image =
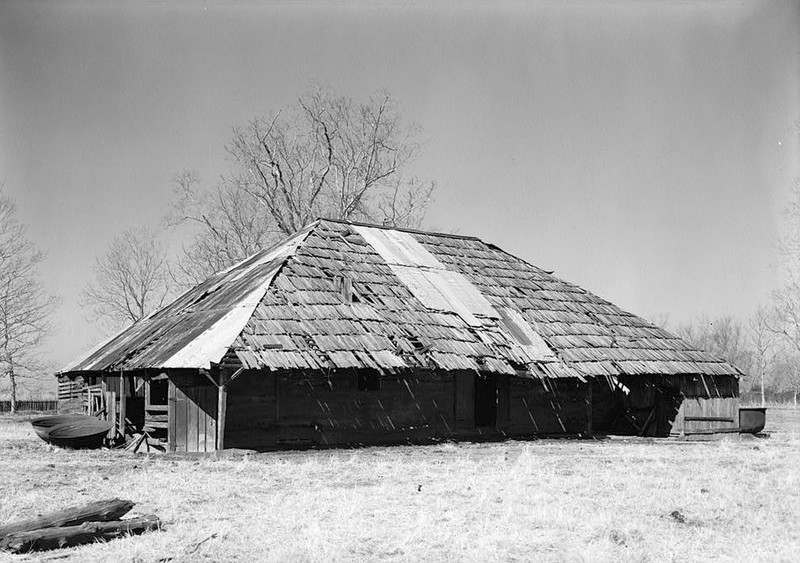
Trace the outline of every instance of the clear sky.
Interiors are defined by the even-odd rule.
[[[233,126],[289,104],[315,80],[357,99],[386,87],[400,102],[403,115],[423,127],[428,146],[413,172],[440,185],[425,227],[477,235],[643,316],[668,315],[676,323],[704,314],[747,316],[776,283],[774,241],[793,177],[798,175],[797,121],[800,117],[800,2],[628,2],[354,3],[8,2],[0,3],[0,176],[36,242],[49,253],[44,270],[49,288],[64,296],[48,355],[62,365],[100,337],[100,330],[86,322],[77,300],[95,259],[122,229],[160,221],[170,201],[172,174],[191,167],[210,183],[226,169],[223,147]]]

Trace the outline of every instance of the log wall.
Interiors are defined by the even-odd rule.
[[[538,379],[512,377],[509,381],[508,421],[504,431],[510,435],[544,435],[585,434],[587,430],[587,423],[590,411],[587,402],[588,385],[571,379],[543,381]]]
[[[572,379],[545,385],[539,380],[502,376],[496,376],[497,423],[491,428],[475,426],[475,373],[421,371],[409,376],[380,376],[378,388],[367,386],[359,384],[359,372],[336,372],[329,377],[320,372],[285,372],[245,371],[227,386],[225,433],[224,442],[226,448],[262,449],[297,447],[419,442],[438,439],[545,435],[586,434],[591,410],[587,401],[588,385]]]
[[[296,447],[326,445],[389,443],[450,436],[453,425],[453,389],[451,376],[424,372],[409,377],[389,376],[379,378],[379,389],[359,390],[359,373],[354,371],[334,374],[328,378],[320,372],[290,373],[247,372],[235,380],[228,388],[225,447],[264,449],[275,447]]]

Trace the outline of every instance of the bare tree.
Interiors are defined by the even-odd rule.
[[[762,407],[765,402],[764,390],[766,376],[773,364],[779,351],[777,337],[773,328],[774,324],[774,309],[761,305],[749,320],[750,338],[750,344],[752,348],[753,360],[760,381],[761,399]]]
[[[27,238],[27,227],[17,220],[15,204],[4,192],[0,184],[0,364],[3,376],[8,378],[11,392],[11,412],[15,412],[19,387],[29,380],[42,376],[43,366],[41,356],[41,346],[51,327],[51,317],[58,304],[58,298],[45,290],[40,278],[40,267],[45,255]]]
[[[259,202],[248,193],[238,190],[229,183],[223,182],[213,191],[206,193],[198,189],[199,181],[197,174],[192,171],[182,171],[173,178],[175,197],[167,221],[172,228],[183,224],[193,226],[193,239],[186,245],[175,263],[173,278],[177,283],[193,286],[215,273],[257,252],[278,236],[279,231],[275,229]]]
[[[144,228],[137,230],[130,230],[114,238],[106,253],[96,260],[94,268],[94,279],[85,286],[81,303],[90,310],[90,317],[101,320],[113,327],[136,322],[154,310],[163,305],[170,291],[169,272],[166,248],[152,229]]]
[[[781,287],[774,291],[772,295],[773,310],[768,323],[768,327],[788,349],[787,353],[795,359],[800,355],[800,178],[795,178],[792,193],[792,197],[783,212],[782,232],[779,238],[779,249],[782,280]],[[795,360],[784,364],[791,367],[780,370],[780,376],[774,382],[785,388],[792,388],[796,393],[800,388],[800,371]],[[800,134],[800,124],[796,127]]]
[[[191,223],[199,228],[195,242],[185,249],[181,268],[195,280],[245,257],[254,247],[262,247],[280,237],[294,233],[317,217],[374,222],[398,226],[418,227],[435,191],[435,184],[404,175],[407,167],[420,154],[419,128],[404,125],[390,95],[382,92],[361,104],[323,88],[317,88],[298,99],[295,106],[266,117],[255,117],[246,127],[236,128],[227,149],[232,169],[208,195],[200,196],[195,175],[183,174],[176,179],[179,195],[170,217],[171,224]]]

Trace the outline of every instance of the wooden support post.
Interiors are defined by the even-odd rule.
[[[100,389],[100,410],[107,421],[108,418],[107,392],[107,384],[106,375],[101,376]]]
[[[587,436],[591,437],[593,434],[592,418],[593,414],[592,411],[593,391],[591,378],[587,383],[586,414],[586,430]]]
[[[224,449],[224,440],[225,424],[227,400],[227,391],[222,379],[222,374],[221,372],[219,377],[218,394],[217,425],[216,448],[218,451]]]
[[[126,387],[126,383],[123,377],[120,377],[119,411],[119,419],[118,430],[120,435],[124,438],[126,433],[125,422],[127,413],[126,412],[126,397],[127,395],[125,387]]]
[[[106,420],[112,423],[112,426],[108,433],[107,437],[110,439],[114,438],[116,434],[116,416],[117,412],[116,403],[116,393],[112,391],[106,392],[106,400],[107,404],[106,411]]]
[[[169,379],[168,386],[168,448],[170,452],[176,451],[177,431],[177,410],[176,406],[177,400],[177,394],[176,387],[173,381]],[[147,400],[149,404],[149,390],[150,386],[148,381],[147,387],[148,398]]]

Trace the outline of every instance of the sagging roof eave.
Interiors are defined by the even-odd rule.
[[[621,372],[615,375],[599,375],[582,373],[575,369],[573,375],[554,377],[532,370],[518,370],[513,374],[486,369],[482,370],[454,369],[438,367],[411,366],[390,368],[376,368],[363,366],[354,368],[337,368],[333,367],[323,370],[328,374],[377,371],[382,375],[411,375],[419,371],[439,372],[448,374],[470,372],[481,374],[505,375],[525,379],[530,379],[556,381],[571,379],[576,379],[584,383],[594,380],[598,381],[613,378],[633,378],[638,380],[644,377],[655,377],[659,378],[676,377],[680,378],[695,377],[699,378],[712,377],[732,377],[739,379],[742,374],[735,366],[731,366],[737,373],[730,373],[714,375],[699,373],[676,373],[672,374],[656,373],[633,373]],[[162,373],[173,374],[180,372],[188,372],[199,373],[205,368],[175,368],[152,366],[154,367],[139,367],[120,370],[116,369],[94,370],[78,370],[66,372],[60,372],[56,375],[72,378],[83,376],[107,376],[114,377],[135,375],[143,377],[156,376]],[[323,371],[305,368],[278,367],[265,366],[256,369],[251,368],[246,371],[264,371],[268,373],[307,373],[311,371]]]

